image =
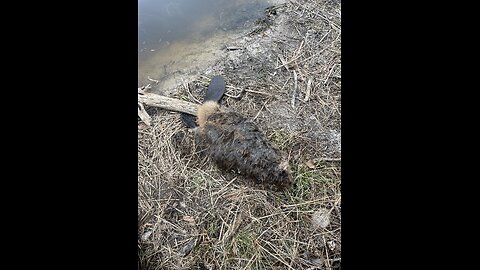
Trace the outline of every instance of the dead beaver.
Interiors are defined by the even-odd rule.
[[[190,127],[195,127],[195,134],[198,140],[207,146],[207,151],[211,159],[216,163],[219,168],[226,170],[233,170],[261,184],[274,186],[281,189],[290,187],[293,182],[288,161],[277,147],[269,141],[260,128],[239,113],[221,108],[220,103],[222,97],[225,91],[225,82],[221,76],[214,76],[209,86],[203,104],[198,108],[196,123],[195,122],[195,117],[191,115],[183,114],[182,118],[185,124]]]

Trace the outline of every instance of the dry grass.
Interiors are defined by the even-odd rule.
[[[138,216],[140,255],[143,269],[233,269],[336,269],[340,267],[341,255],[341,223],[340,124],[341,113],[340,98],[341,84],[340,1],[312,1],[296,0],[270,10],[271,15],[259,23],[258,29],[240,45],[247,49],[230,52],[230,56],[215,67],[227,82],[227,95],[222,104],[251,117],[289,157],[296,183],[292,189],[282,192],[267,190],[231,173],[222,173],[194,145],[191,135],[182,124],[178,114],[154,109],[147,109],[152,116],[152,128],[139,129],[138,164],[139,197]],[[202,99],[210,76],[205,74],[194,81],[185,83],[176,96],[194,102]],[[329,224],[323,227],[313,222],[312,216],[318,209],[324,209],[329,217]]]

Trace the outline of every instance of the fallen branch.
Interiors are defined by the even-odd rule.
[[[142,103],[138,103],[138,115],[143,122],[148,126],[151,126],[151,118],[145,110],[143,105]]]
[[[333,162],[341,162],[341,158],[319,158],[317,159],[316,160],[316,161],[320,161]]]
[[[146,91],[151,88],[151,86],[149,83],[148,85],[140,87],[139,89],[138,87],[138,94],[144,94],[145,92]]]
[[[310,77],[307,82],[306,92],[304,100],[306,103],[309,99],[311,94],[311,86],[313,78],[314,77]]]
[[[244,48],[243,47],[233,46],[229,46],[225,44],[225,49],[228,51],[240,50]]]
[[[291,102],[292,107],[295,108],[295,99],[297,88],[298,87],[297,84],[297,74],[295,70],[293,70],[294,76],[294,86]]]
[[[173,98],[171,98],[151,93],[146,93],[144,94],[138,94],[138,102],[149,106],[161,108],[166,110],[179,112],[186,113],[193,115],[197,114],[198,105],[193,103]]]
[[[147,79],[153,82],[158,83],[159,83],[159,80],[151,79],[148,75]]]

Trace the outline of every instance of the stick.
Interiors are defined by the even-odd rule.
[[[143,122],[148,126],[151,126],[151,118],[145,110],[144,107],[142,103],[138,103],[139,106],[138,111],[138,115]]]
[[[295,70],[293,70],[294,76],[294,88],[292,96],[291,104],[294,109],[295,107],[295,98],[297,87],[297,74]]]
[[[148,75],[147,79],[153,82],[158,83],[159,83],[159,81],[154,79],[151,79]]]
[[[314,77],[310,77],[307,82],[306,93],[304,100],[305,102],[309,100],[311,93],[311,86],[313,78]]]
[[[146,93],[142,95],[140,93],[138,96],[138,102],[149,106],[162,108],[162,109],[179,112],[187,113],[193,115],[197,115],[198,105],[193,103],[173,98],[171,98],[151,93]]]
[[[341,162],[341,158],[318,158],[320,159],[316,159],[316,161],[324,161],[337,162]]]
[[[288,66],[290,63],[286,61],[282,55],[280,53],[278,56],[280,59],[282,63],[282,65],[275,68],[276,69],[283,67],[285,67],[287,71],[289,71],[289,67]]]

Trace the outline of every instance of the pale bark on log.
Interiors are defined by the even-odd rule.
[[[138,102],[142,103],[149,106],[162,108],[163,109],[172,111],[181,112],[193,115],[197,115],[198,104],[197,104],[181,100],[167,97],[151,93],[147,93],[143,94],[138,94]]]

